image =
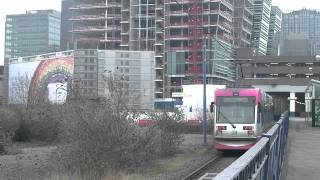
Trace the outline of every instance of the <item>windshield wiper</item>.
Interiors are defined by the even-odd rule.
[[[221,114],[222,117],[235,129],[237,127],[222,113],[220,112],[222,111],[218,110],[218,113]]]

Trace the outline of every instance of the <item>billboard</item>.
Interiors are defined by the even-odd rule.
[[[202,119],[203,107],[203,84],[197,84],[193,85],[182,85],[183,89],[183,97],[182,99],[183,103],[182,107],[181,107],[187,121],[190,120],[198,120]],[[207,84],[206,87],[206,101],[207,109],[211,108],[210,107],[211,102],[215,102],[214,95],[216,89],[222,89],[226,87],[225,85],[215,85]]]
[[[31,103],[37,100],[42,100],[53,103],[65,103],[68,93],[68,89],[71,88],[72,79],[74,71],[74,59],[73,55],[68,55],[64,56],[58,56],[47,58],[37,58],[31,61],[21,61],[11,62],[9,65],[9,104],[24,104]]]

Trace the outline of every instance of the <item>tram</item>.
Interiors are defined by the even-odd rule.
[[[229,88],[219,89],[215,91],[215,102],[211,104],[210,110],[214,113],[214,130],[215,148],[220,151],[233,150],[247,150],[255,144],[260,138],[262,134],[272,127],[274,123],[273,116],[273,101],[271,96],[265,93],[260,88],[239,88],[237,89]]]

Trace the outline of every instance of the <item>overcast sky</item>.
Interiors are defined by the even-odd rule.
[[[0,64],[3,64],[4,52],[4,39],[5,33],[4,35],[5,27],[5,16],[8,14],[18,14],[23,13],[27,10],[51,9],[59,10],[60,12],[61,6],[61,0],[1,0],[0,15]],[[298,10],[303,8],[320,9],[320,1],[318,0],[273,0],[273,5],[278,5],[281,9],[286,11],[291,10]]]

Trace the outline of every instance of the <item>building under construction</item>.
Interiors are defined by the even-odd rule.
[[[233,25],[234,23],[234,46],[237,47],[243,48],[244,47],[251,47],[253,26],[253,17],[254,13],[253,10],[254,4],[253,0],[235,0],[234,9],[234,20]]]
[[[155,81],[155,98],[164,98],[164,37],[164,0],[73,0],[73,4],[71,8],[68,9],[72,11],[72,18],[70,19],[72,22],[72,41],[74,44],[75,49],[97,49],[120,50],[147,51],[155,51],[155,57],[156,63],[155,72],[156,76]]]
[[[231,60],[232,58],[234,44],[237,42],[237,47],[245,47],[250,46],[252,23],[252,13],[250,10],[253,3],[252,0],[243,0],[239,1],[231,0],[73,0],[73,6],[69,8],[72,12],[72,40],[76,46],[73,46],[77,49],[94,48],[103,49],[149,51],[155,51],[155,98],[170,97],[172,92],[180,92],[183,84],[202,84],[203,62],[205,56],[207,60],[207,83],[214,84],[224,84],[233,83],[236,74],[234,64]],[[240,23],[234,23],[233,17],[238,18]],[[239,39],[234,39],[234,35],[239,35]],[[206,55],[204,55],[204,48],[206,48]],[[234,8],[235,5],[241,8]]]
[[[235,71],[234,64],[230,61],[232,53],[233,43],[233,24],[234,0],[208,0],[204,1],[194,0],[165,0],[165,47],[168,89],[169,93],[176,92],[181,92],[181,84],[203,84],[202,76],[203,72],[203,61],[205,57],[207,61],[206,71],[207,73],[207,83],[212,84],[224,84],[233,83],[235,76]],[[206,54],[203,53],[205,48]]]

